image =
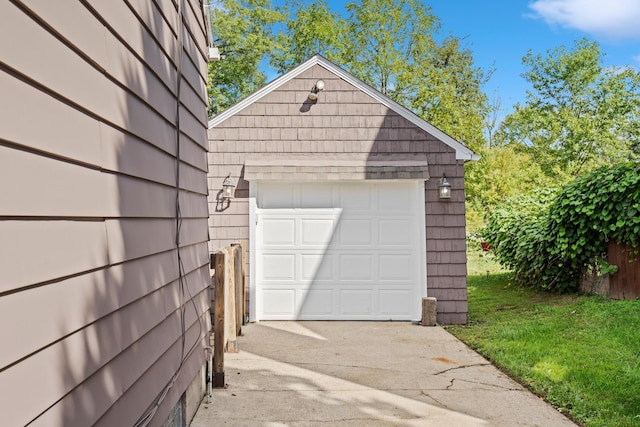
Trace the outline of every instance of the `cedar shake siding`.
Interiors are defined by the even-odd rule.
[[[0,176],[0,319],[2,343],[0,354],[0,408],[3,425],[82,426],[131,426],[152,407],[177,371],[177,377],[148,425],[161,426],[190,384],[201,381],[209,319],[207,228],[206,141],[206,36],[201,1],[195,0],[173,1],[104,0],[64,1],[13,0],[0,3]],[[176,220],[176,198],[180,207],[180,220]],[[185,358],[180,347],[184,328]],[[181,328],[181,312],[186,320]]]
[[[385,178],[384,173],[368,175],[366,169],[355,169],[351,172],[334,168],[335,178],[313,168],[303,171],[302,164],[297,168],[298,178],[288,178],[292,165],[270,168],[267,173],[254,166],[254,159],[294,158],[301,156],[308,161],[336,158],[360,159],[366,163],[375,159],[402,156],[406,159],[427,159],[429,177],[425,184],[426,264],[427,295],[438,299],[437,322],[457,325],[467,321],[466,258],[465,230],[464,161],[454,148],[415,124],[400,113],[362,90],[363,83],[357,86],[334,71],[335,66],[322,58],[314,57],[316,62],[283,83],[274,82],[275,88],[262,94],[249,104],[218,121],[209,122],[209,187],[211,251],[236,241],[249,239],[249,182],[244,179],[247,173],[249,181],[257,176],[265,179],[304,180],[360,179]],[[220,204],[219,196],[222,182],[228,174],[237,182],[235,197],[228,207]],[[438,182],[444,171],[452,187],[452,198],[446,202],[438,199]],[[311,103],[307,97],[318,78],[325,80],[325,90],[319,93],[318,103]],[[414,178],[422,173],[416,168],[388,175],[390,179]],[[247,281],[251,266],[247,265]]]

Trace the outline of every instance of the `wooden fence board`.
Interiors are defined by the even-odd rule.
[[[618,266],[618,271],[610,276],[610,280],[609,297],[613,299],[626,300],[630,300],[640,298],[640,254],[638,252],[639,248],[635,248],[624,245],[614,241],[610,241],[608,248],[608,260],[609,264]]]

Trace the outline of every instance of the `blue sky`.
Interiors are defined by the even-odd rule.
[[[473,51],[476,64],[484,69],[496,69],[485,90],[491,98],[500,97],[502,116],[509,113],[516,102],[524,102],[528,86],[520,75],[524,70],[520,61],[530,48],[535,53],[545,54],[547,50],[562,45],[571,46],[575,40],[585,37],[598,42],[606,55],[604,61],[606,66],[632,66],[640,69],[640,0],[425,0],[442,23],[442,35],[450,34],[465,38],[464,45]],[[328,0],[333,12],[344,13],[344,1]]]

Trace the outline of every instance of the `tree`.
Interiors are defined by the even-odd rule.
[[[295,5],[289,7],[290,15],[286,23],[286,31],[278,34],[280,51],[272,52],[271,64],[277,72],[283,73],[298,65],[316,53],[321,54],[331,61],[341,64],[346,62],[344,56],[347,51],[348,40],[347,27],[347,22],[339,15],[331,12],[326,2],[322,0],[318,0],[305,6]]]
[[[491,74],[474,67],[472,51],[461,47],[459,38],[451,36],[439,42],[440,21],[431,13],[431,9],[420,0],[408,0],[400,2],[392,0],[362,0],[345,5],[349,13],[350,50],[344,57],[348,59],[347,68],[361,79],[416,113],[423,118],[475,150],[484,145],[483,122],[488,111],[487,98],[481,88]]]
[[[528,52],[522,61],[528,70],[522,75],[532,86],[533,90],[528,91],[525,105],[516,104],[514,112],[505,118],[499,131],[500,138],[507,143],[516,143],[532,154],[545,173],[561,181],[592,170],[598,166],[636,158],[640,155],[640,74],[630,68],[605,68],[602,64],[603,56],[597,43],[584,39],[574,42],[573,49],[569,51],[563,46],[550,50],[546,57]]]
[[[491,110],[487,97],[481,87],[490,79],[491,71],[486,71],[474,66],[472,50],[461,47],[461,39],[449,36],[430,53],[426,51],[419,53],[420,60],[411,62],[406,74],[416,89],[405,94],[405,104],[423,118],[468,146],[475,151],[481,151],[486,145],[484,131],[486,122]]]
[[[467,221],[469,229],[474,230],[481,227],[492,212],[506,199],[521,193],[527,193],[539,188],[547,187],[552,184],[551,180],[545,175],[529,153],[523,152],[512,144],[492,147],[486,147],[480,150],[481,157],[480,161],[468,163],[465,167],[465,191],[467,198]]]
[[[399,101],[399,95],[408,90],[407,84],[416,83],[407,77],[409,63],[418,59],[423,52],[433,52],[435,45],[433,35],[439,28],[439,21],[420,0],[409,0],[400,2],[392,0],[360,0],[362,1],[348,3],[346,7],[350,14],[349,21],[349,31],[351,40],[348,66],[354,74],[386,95]]]
[[[215,3],[211,11],[214,43],[220,50],[223,60],[209,63],[209,84],[208,89],[210,102],[209,115],[216,114],[263,86],[266,80],[266,76],[261,67],[271,51],[277,48],[278,41],[273,28],[286,19],[283,11],[275,7],[267,0],[221,0]]]

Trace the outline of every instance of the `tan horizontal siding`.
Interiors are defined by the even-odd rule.
[[[0,409],[4,415],[19,411],[15,420],[11,420],[6,425],[25,425],[74,388],[99,371],[104,370],[106,377],[101,387],[108,396],[106,403],[114,402],[135,380],[136,375],[142,375],[167,348],[167,343],[172,343],[180,337],[177,297],[179,285],[176,281],[72,334],[0,373],[0,381],[14,384],[13,396],[20,399],[0,401]],[[191,283],[198,313],[203,313],[208,303],[208,292],[196,288],[193,283],[209,272],[200,269],[185,278]],[[130,365],[123,368],[121,372],[109,366],[116,357],[135,344],[130,353],[146,350],[148,357],[136,357],[128,356]],[[146,342],[147,349],[136,349],[145,344],[144,336],[158,327],[162,328],[165,319],[167,324],[161,336],[156,336],[155,342]],[[190,303],[186,307],[187,325],[192,325],[196,320],[193,307]],[[102,413],[93,410],[91,416],[98,418]],[[151,392],[147,400],[154,398]],[[72,425],[92,425],[88,423]],[[179,359],[176,355],[176,366]],[[45,365],[50,369],[42,369]],[[75,361],[70,365],[69,360]]]
[[[44,216],[65,217],[72,216],[95,217],[157,217],[170,218],[175,215],[175,188],[168,186],[175,183],[175,159],[163,157],[155,164],[166,167],[156,169],[163,172],[156,179],[167,178],[163,186],[120,174],[108,173],[62,161],[55,161],[47,157],[35,155],[31,153],[0,146],[0,168],[13,179],[0,181],[0,191],[3,195],[4,202],[0,207],[0,215],[15,216]],[[187,165],[182,165],[180,172],[180,187],[206,196],[206,173]],[[145,160],[153,159],[154,150],[143,150],[121,161],[117,159],[115,168],[123,165],[122,169],[126,172],[136,173],[136,163],[145,164]],[[180,197],[192,198],[187,192]],[[206,208],[206,204],[195,204],[202,205],[202,213]],[[152,163],[146,163],[151,171]]]
[[[102,267],[109,263],[105,223],[101,221],[88,222],[78,221],[24,221],[2,220],[0,224],[0,257],[3,261],[2,273],[0,277],[0,293],[50,280]]]
[[[190,113],[204,125],[206,126],[208,122],[207,111],[207,106],[206,102],[196,90],[189,84],[183,82],[181,88],[180,100],[185,107]]]
[[[201,75],[198,69],[196,64],[188,58],[185,58],[182,64],[183,72],[185,77],[184,84],[190,86],[193,91],[202,99],[206,99],[207,93],[206,83],[206,79]]]
[[[188,110],[181,105],[180,110],[180,121],[181,129],[183,133],[191,138],[195,141],[201,141],[203,136],[206,136],[206,130],[203,126],[203,123],[199,122],[197,118],[192,115]]]
[[[126,43],[130,50],[139,57],[144,59],[145,63],[157,74],[167,87],[174,88],[176,77],[175,59],[166,56],[174,52],[164,52],[147,30],[140,26],[140,22],[124,1],[112,1],[106,2],[99,0],[88,0],[86,3],[95,14],[117,38]]]
[[[116,172],[120,172],[164,184],[175,186],[175,152],[169,153],[156,149],[151,145],[133,136],[101,123],[100,129],[102,137],[102,168]],[[181,141],[180,154],[182,164],[181,169],[180,188],[195,192],[206,193],[206,182],[202,178],[201,171],[206,175],[206,161],[202,148],[189,139],[182,137]],[[121,155],[126,149],[126,156]],[[190,177],[197,175],[196,180]]]
[[[174,373],[180,361],[180,330],[175,326],[179,324],[179,311],[175,311],[144,334],[131,347],[117,353],[115,357],[95,371],[78,387],[70,391],[58,402],[36,419],[33,425],[51,426],[92,425],[113,406],[125,404],[130,400],[135,403],[144,401],[145,405],[136,405],[135,414],[113,413],[120,421],[110,425],[132,425],[155,396],[147,391],[154,389],[159,391],[166,382],[166,378]],[[192,307],[188,305],[186,315],[188,330],[186,337],[187,345],[191,346],[198,339],[203,337],[198,321],[194,316]],[[207,307],[206,293],[200,293],[194,298],[200,311]],[[127,393],[141,377],[143,383],[155,383],[149,388],[138,388],[138,393]],[[84,374],[99,364],[88,360],[86,367],[77,370]],[[45,399],[47,390],[40,390],[35,397]],[[157,363],[163,367],[162,375],[152,369]],[[201,319],[204,331],[207,327],[206,315]],[[51,395],[59,394],[61,390],[51,390]],[[42,400],[31,403],[35,406],[42,405]],[[167,341],[171,341],[171,346],[165,347]],[[87,402],[91,402],[92,406],[86,406]],[[104,338],[109,339],[108,331]],[[67,371],[68,376],[74,374]],[[73,348],[65,350],[71,352]],[[102,344],[107,345],[108,340]]]
[[[0,128],[0,237],[0,255],[4,259],[0,275],[0,323],[16,325],[0,330],[0,395],[11,397],[0,402],[3,424],[24,425],[34,419],[33,425],[132,425],[161,391],[180,363],[180,304],[185,304],[187,342],[198,343],[151,425],[161,425],[203,363],[209,300],[207,172],[206,151],[206,68],[202,18],[185,1],[185,21],[195,28],[184,32],[192,35],[179,47],[177,6],[172,0],[88,0],[80,2],[44,2],[37,0],[0,2],[0,106],[6,120]],[[189,290],[181,299],[176,242],[176,196],[180,203],[180,256]],[[180,129],[176,129],[178,104],[182,110]],[[191,64],[178,73],[179,64]],[[178,85],[183,86],[177,100]]]
[[[106,226],[109,244],[109,258],[112,263],[117,263],[149,255],[153,253],[169,250],[175,246],[175,232],[173,219],[148,219],[114,219],[106,221]],[[196,218],[194,219],[183,219],[181,226],[181,245],[186,246],[207,241],[207,218]]]
[[[0,298],[0,324],[21,324],[21,328],[3,328],[0,332],[0,341],[15,343],[0,352],[0,370],[17,360],[21,359],[56,341],[60,338],[84,327],[100,318],[105,316],[178,279],[176,249],[129,262],[112,266],[106,269],[95,271],[47,285],[11,294]],[[201,243],[183,249],[184,271],[190,273],[208,264],[208,259],[205,249],[207,244]],[[32,322],[34,312],[44,319],[56,319],[56,322]],[[123,279],[137,276],[148,280],[123,282]],[[164,269],[161,275],[154,274],[160,264]],[[63,300],[65,304],[52,304],[56,299]],[[95,295],[101,295],[100,304],[95,299]],[[68,310],[72,306],[76,310]],[[25,335],[31,339],[25,340]]]
[[[124,129],[128,129],[140,137],[149,141],[171,139],[173,118],[164,118],[139,97],[108,79],[104,78],[103,72],[81,58],[71,49],[47,30],[11,5],[0,17],[0,26],[4,26],[3,30],[12,33],[18,38],[26,42],[22,45],[12,43],[8,40],[0,41],[0,48],[3,52],[3,60],[10,64],[22,74],[44,86],[49,90],[65,98],[71,103],[81,106],[104,120]],[[127,106],[127,111],[137,115],[137,120],[131,121],[122,106]],[[143,84],[134,80],[144,80],[133,76],[130,86]],[[39,55],[24,55],[25,51],[41,52]],[[69,79],[70,75],[77,77]]]
[[[149,35],[155,39],[157,45],[165,54],[169,58],[174,57],[178,45],[174,30],[164,18],[162,10],[158,8],[155,2],[151,1],[135,1],[125,0],[125,2],[148,31]]]
[[[202,171],[207,171],[208,169],[207,157],[203,153],[203,148],[199,144],[187,137],[181,134],[180,137],[180,156],[182,161],[191,165]]]
[[[202,7],[200,4],[199,0],[185,0],[185,6],[183,11],[184,19],[186,24],[184,28],[191,34],[192,43],[186,42],[185,43],[189,55],[194,59],[198,56],[198,68],[201,70],[206,70],[207,44],[205,25],[204,21],[200,18],[202,15]],[[201,74],[206,77],[206,72]]]
[[[179,337],[168,350],[158,358],[154,364],[139,378],[103,417],[97,421],[96,426],[110,427],[114,425],[118,425],[119,421],[132,423],[136,421],[141,408],[145,408],[151,404],[146,390],[155,389],[161,389],[171,378],[177,367],[176,361],[180,359],[181,349]],[[197,334],[201,331],[199,325],[194,322],[188,330],[186,336],[187,350],[200,337],[199,343],[182,366],[181,375],[171,388],[162,402],[150,426],[161,426],[191,381],[202,366],[202,355],[205,351],[203,336]],[[200,318],[205,331],[209,320],[204,315]],[[75,398],[82,405],[82,394]],[[129,365],[123,361],[121,365],[123,369]],[[142,358],[145,353],[141,351],[138,356]]]
[[[0,109],[3,115],[3,122],[0,128],[0,139],[29,147],[49,153],[55,153],[59,156],[98,166],[101,161],[100,129],[99,122],[66,104],[44,93],[40,90],[0,70],[0,87],[2,91],[0,98]]]

